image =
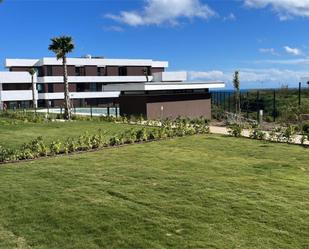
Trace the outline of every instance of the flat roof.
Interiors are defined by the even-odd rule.
[[[143,83],[134,83],[116,84],[112,84],[104,85],[103,87],[104,91],[146,91],[167,90],[180,90],[201,89],[222,88],[226,87],[224,82],[145,82]]]
[[[141,66],[162,67],[167,68],[170,64],[166,61],[157,61],[149,59],[116,59],[94,58],[67,58],[67,65],[88,66],[118,66]],[[10,67],[32,67],[46,65],[62,65],[62,59],[58,60],[53,57],[45,57],[40,59],[11,59],[9,58],[5,59],[5,67],[9,68]]]

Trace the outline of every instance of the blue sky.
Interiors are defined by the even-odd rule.
[[[309,75],[309,37],[308,33],[309,19],[309,0],[228,0],[224,1],[210,0],[63,0],[5,0],[0,6],[1,37],[0,50],[0,60],[7,58],[34,58],[54,55],[47,50],[51,37],[64,34],[73,36],[76,46],[73,56],[80,56],[88,54],[103,56],[110,58],[151,58],[159,60],[168,60],[170,64],[170,70],[188,70],[191,80],[223,80],[229,83],[234,70],[240,70],[242,88],[263,87],[278,87],[282,85],[296,86],[301,76]]]

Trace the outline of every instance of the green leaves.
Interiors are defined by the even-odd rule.
[[[63,59],[65,58],[67,54],[73,51],[75,47],[74,44],[72,37],[68,36],[60,36],[51,39],[51,43],[49,46],[49,50],[55,53],[58,60],[62,58]]]

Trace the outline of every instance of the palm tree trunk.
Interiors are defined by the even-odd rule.
[[[68,73],[67,70],[67,63],[66,56],[63,57],[63,61],[64,79],[64,99],[65,103],[64,110],[64,118],[68,120],[71,118],[70,102],[69,93]]]
[[[34,81],[34,75],[31,75],[32,83],[32,103],[33,107],[36,111],[37,107],[37,105],[35,97],[35,89],[36,89]]]

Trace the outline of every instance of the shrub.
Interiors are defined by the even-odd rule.
[[[266,139],[266,133],[262,131],[263,130],[259,127],[261,126],[255,126],[257,127],[253,127],[250,129],[250,133],[249,137],[253,139],[264,140]]]
[[[42,137],[40,136],[30,142],[23,145],[21,148],[22,151],[29,151],[28,155],[30,156],[30,153],[33,157],[46,156],[47,156],[48,152],[48,148],[44,142]]]
[[[51,155],[55,155],[60,154],[61,150],[61,142],[59,141],[53,141],[50,145],[50,151]]]
[[[70,153],[74,152],[78,150],[78,143],[72,138],[68,138],[65,143],[65,147],[67,147],[67,151]]]
[[[302,146],[306,141],[309,141],[309,133],[307,134],[301,134],[301,142]]]
[[[306,122],[302,124],[302,132],[306,134],[309,134],[309,122]]]
[[[244,126],[242,124],[234,123],[232,125],[231,123],[228,127],[228,133],[232,136],[237,137],[241,137],[243,130]]]
[[[291,125],[287,125],[289,126],[285,128],[283,132],[282,136],[285,142],[289,143],[293,142],[295,134],[296,134],[295,130],[295,126]]]
[[[136,131],[136,141],[138,142],[147,141],[147,132],[145,128],[143,128]]]
[[[90,140],[91,146],[94,150],[95,149],[103,147],[104,144],[104,140],[102,134],[98,133],[100,134],[93,135]]]
[[[149,129],[147,136],[147,140],[151,141],[154,140],[158,139],[159,138],[158,129],[151,129],[150,131]]]
[[[17,159],[17,152],[15,150],[11,150],[3,147],[1,145],[0,147],[0,162],[3,162],[15,160]]]
[[[112,146],[117,146],[122,144],[122,143],[121,139],[117,136],[112,136],[109,140],[109,145]]]
[[[22,160],[33,159],[37,157],[37,155],[30,150],[32,149],[26,148],[24,149],[23,149],[19,152],[17,156],[18,160]]]
[[[134,143],[137,139],[136,135],[136,131],[133,129],[129,129],[131,130],[126,130],[125,132],[121,134],[121,138],[122,138],[124,143],[126,144],[130,144]]]

